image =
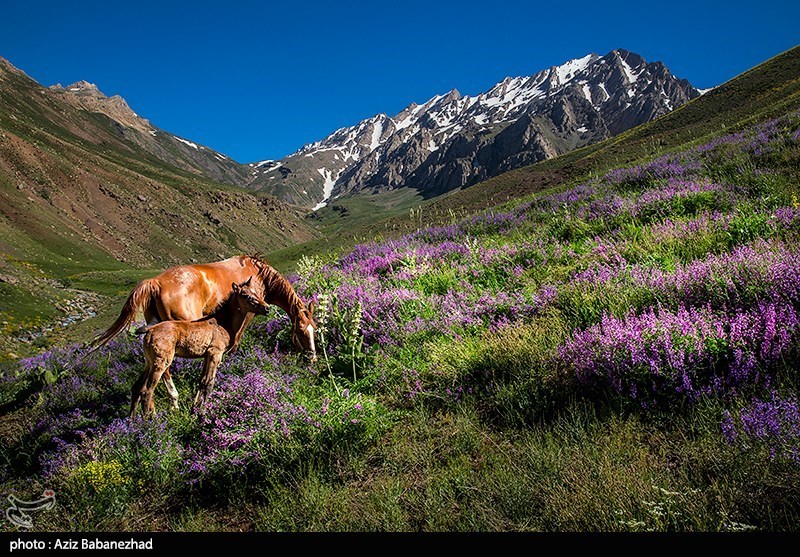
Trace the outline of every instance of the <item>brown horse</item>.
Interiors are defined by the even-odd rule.
[[[254,255],[238,255],[222,261],[204,264],[183,265],[170,268],[155,277],[141,281],[131,292],[118,318],[107,330],[91,342],[92,350],[99,348],[130,326],[139,312],[143,313],[148,325],[169,320],[195,321],[207,316],[213,316],[231,295],[233,283],[241,283],[252,276],[261,283],[267,303],[278,306],[289,315],[291,322],[291,338],[294,345],[300,350],[310,355],[312,362],[316,360],[314,336],[316,325],[313,318],[313,302],[307,308],[286,279],[265,261]],[[254,315],[249,314],[234,335],[232,349],[237,348],[243,332]],[[165,375],[165,382],[170,393],[176,392],[168,371]],[[223,315],[216,320],[225,320]]]
[[[175,357],[192,358],[204,358],[203,370],[193,407],[201,410],[213,387],[217,368],[221,362],[223,354],[232,348],[235,336],[248,314],[266,314],[269,308],[260,291],[253,285],[252,277],[243,284],[232,283],[233,294],[217,313],[223,320],[224,325],[219,324],[216,318],[210,317],[197,321],[164,321],[139,328],[136,333],[145,335],[143,343],[146,368],[132,387],[130,417],[134,416],[138,403],[142,401],[142,412],[145,417],[154,412],[154,390],[162,375],[167,373]],[[169,389],[173,409],[178,407],[177,393]]]

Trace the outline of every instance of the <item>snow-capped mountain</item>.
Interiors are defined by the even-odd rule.
[[[666,113],[702,93],[687,81],[674,77],[661,62],[648,63],[639,55],[620,49],[601,56],[590,54],[526,77],[506,78],[488,91],[476,96],[463,96],[456,90],[435,97],[420,105],[413,103],[393,118],[381,113],[352,127],[339,129],[324,139],[310,144],[284,159],[251,164],[251,187],[269,192],[289,202],[317,209],[338,196],[363,190],[383,190],[404,187],[416,188],[431,195],[466,186],[511,169],[542,160],[614,135]]]

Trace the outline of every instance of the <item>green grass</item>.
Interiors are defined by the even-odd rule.
[[[414,190],[408,189],[398,189],[385,192],[381,192],[368,195],[349,196],[329,201],[327,206],[315,212],[314,216],[320,218],[317,222],[321,232],[326,236],[330,235],[345,236],[354,228],[373,223],[376,215],[387,217],[408,213],[411,208],[417,206],[422,200],[421,196]]]
[[[20,327],[25,327],[29,324],[41,323],[53,318],[59,312],[51,305],[43,302],[42,297],[35,295],[27,289],[4,283],[0,283],[0,314],[6,322],[10,321]],[[7,328],[4,332],[8,332]]]
[[[319,236],[318,238],[266,253],[266,259],[282,273],[293,271],[297,262],[304,256],[324,256],[335,251],[340,252],[364,240],[363,232],[373,226],[377,219],[388,219],[395,216],[407,213],[421,203],[422,199],[415,190],[402,189],[370,195],[351,196],[329,201],[328,206],[306,215],[306,220],[314,224]]]
[[[67,276],[62,281],[65,285],[83,290],[87,290],[113,296],[127,295],[130,291],[139,281],[158,274],[161,270],[153,269],[148,270],[136,269],[121,269],[108,271],[94,270],[76,273]]]
[[[785,524],[777,514],[766,525],[759,518],[770,514],[769,505],[795,491],[796,474],[778,467],[760,468],[754,460],[737,458],[710,428],[716,409],[709,408],[692,420],[682,420],[667,429],[640,418],[598,414],[594,408],[578,404],[563,409],[550,423],[525,430],[497,432],[478,421],[474,409],[464,405],[445,412],[432,412],[422,407],[409,411],[402,422],[365,453],[340,456],[334,467],[310,463],[299,467],[286,482],[252,483],[245,493],[217,505],[151,493],[109,514],[102,514],[103,500],[94,498],[95,510],[86,514],[68,513],[37,522],[37,529],[82,527],[102,530],[171,529],[182,531],[237,530],[284,531],[620,531],[739,531],[759,527],[771,529]],[[113,473],[93,481],[113,483]],[[752,500],[753,489],[759,490],[761,497]],[[115,497],[107,488],[104,497]]]
[[[490,223],[467,225],[455,243],[464,249],[446,260],[425,260],[423,242],[408,244],[405,255],[372,274],[321,268],[345,247],[343,235],[371,229],[370,206],[364,199],[341,200],[352,218],[326,208],[318,225],[335,239],[268,254],[279,269],[300,268],[299,292],[333,295],[327,337],[336,349],[312,366],[289,352],[288,327],[273,330],[258,319],[248,331],[237,354],[227,355],[209,422],[191,414],[186,404],[131,433],[98,433],[126,414],[130,384],[143,367],[138,339],[98,353],[85,363],[58,351],[27,371],[9,364],[0,366],[0,463],[6,492],[39,493],[45,486],[40,465],[63,437],[75,450],[74,459],[45,481],[59,492],[59,513],[37,515],[36,529],[45,530],[484,531],[797,531],[800,523],[800,465],[772,454],[769,445],[751,437],[736,445],[725,440],[721,425],[726,416],[773,389],[797,397],[797,352],[791,346],[775,361],[757,361],[770,383],[689,398],[676,391],[666,399],[629,396],[602,379],[582,383],[558,353],[575,335],[609,315],[676,310],[685,299],[635,286],[624,270],[671,271],[687,263],[762,240],[800,246],[797,224],[776,225],[774,210],[798,208],[796,117],[792,116],[770,156],[720,152],[706,160],[699,180],[711,176],[725,183],[730,196],[704,193],[676,197],[601,219],[579,218],[581,201],[551,212],[546,197],[533,193],[524,220],[509,233]],[[375,288],[393,303],[382,324],[398,343],[366,343],[364,329],[351,330],[355,311],[344,287]],[[502,327],[490,320],[511,308],[497,307],[491,317],[448,328],[449,312],[467,311],[508,294],[522,294],[528,303],[548,285],[554,289],[548,303]],[[64,279],[72,287],[90,289],[119,300],[137,280],[154,272],[127,268],[86,269],[75,266]],[[724,270],[708,282],[707,305],[726,308],[732,291],[741,292],[747,311],[767,294],[757,275],[730,285]],[[731,224],[670,237],[656,231],[669,220],[685,224],[707,211],[721,211]],[[586,286],[572,277],[618,256],[622,258],[620,277]],[[638,199],[664,185],[656,179],[639,184],[597,185],[596,195],[624,194]],[[686,343],[688,355],[712,348],[721,374],[730,358],[728,347],[712,336],[699,348],[683,333],[672,340]],[[445,223],[457,220],[457,213],[432,204],[403,218],[410,229],[420,228],[430,212]],[[174,370],[182,401],[191,399],[199,367],[197,363]],[[180,451],[219,449],[216,460],[203,460],[203,472],[189,471]],[[261,389],[224,386],[224,380],[247,377],[268,381]],[[671,367],[633,377],[644,385],[661,384]],[[397,194],[375,202],[394,202],[397,213],[406,213],[414,199]],[[444,314],[436,300],[451,293],[468,294]],[[403,326],[417,318],[434,326],[404,332]],[[100,321],[107,325],[120,306],[110,305]],[[164,409],[167,397],[158,389],[156,406]],[[289,414],[285,432],[273,425]],[[18,303],[32,308],[33,298],[19,297]],[[29,275],[41,270],[27,262]],[[414,294],[403,301],[402,289]]]

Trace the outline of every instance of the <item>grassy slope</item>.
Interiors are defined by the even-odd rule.
[[[282,272],[288,272],[303,256],[327,254],[358,241],[363,238],[364,231],[369,229],[375,225],[376,220],[384,221],[408,213],[422,203],[423,199],[415,190],[401,189],[375,194],[347,197],[335,200],[325,207],[311,214],[311,219],[319,234],[318,238],[269,252],[267,257],[271,264]]]
[[[297,281],[301,295],[334,295],[325,335],[334,350],[311,366],[291,354],[285,321],[255,322],[238,352],[227,357],[206,417],[193,416],[186,407],[150,421],[116,420],[126,412],[130,384],[141,369],[141,346],[127,339],[81,363],[66,351],[20,364],[21,377],[0,383],[0,404],[12,405],[16,392],[48,382],[29,422],[2,436],[5,489],[23,494],[56,488],[61,512],[37,515],[37,529],[312,530],[730,531],[751,529],[797,531],[800,514],[800,415],[797,411],[800,326],[800,184],[794,175],[800,159],[800,116],[793,114],[773,126],[628,172],[619,172],[564,194],[544,193],[502,215],[488,215],[388,243],[367,246],[329,265],[306,261],[310,271]],[[724,423],[750,411],[752,399],[786,399],[785,410],[769,406],[769,435],[739,427],[738,441],[726,441]],[[174,373],[183,400],[190,399],[198,367],[180,363]],[[363,303],[360,326],[352,333],[357,301]],[[768,315],[776,305],[786,310],[777,325]],[[652,315],[643,331],[636,320]],[[56,471],[45,478],[40,462]]]

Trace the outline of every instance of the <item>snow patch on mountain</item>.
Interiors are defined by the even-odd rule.
[[[332,194],[335,181],[331,171],[326,168],[317,169],[317,170],[324,180],[323,189],[323,200],[313,207],[312,211],[316,211],[326,206],[328,200]]]
[[[176,136],[174,136],[176,140],[189,146],[190,147],[194,148],[195,150],[199,150],[198,145],[190,141],[181,138]]]
[[[632,84],[636,82],[640,74],[635,73],[629,64],[622,58],[620,58],[621,65],[627,77],[629,82]]]
[[[376,149],[380,144],[380,139],[383,132],[383,122],[379,122],[374,124],[371,138],[370,149],[371,151]]]
[[[582,91],[584,96],[589,103],[594,105],[591,92],[591,88],[589,87],[588,82],[583,81],[581,84]]]
[[[570,81],[580,72],[586,69],[589,64],[597,59],[597,55],[593,54],[589,54],[581,58],[571,60],[555,68],[556,75],[558,76],[559,83],[563,85]]]

